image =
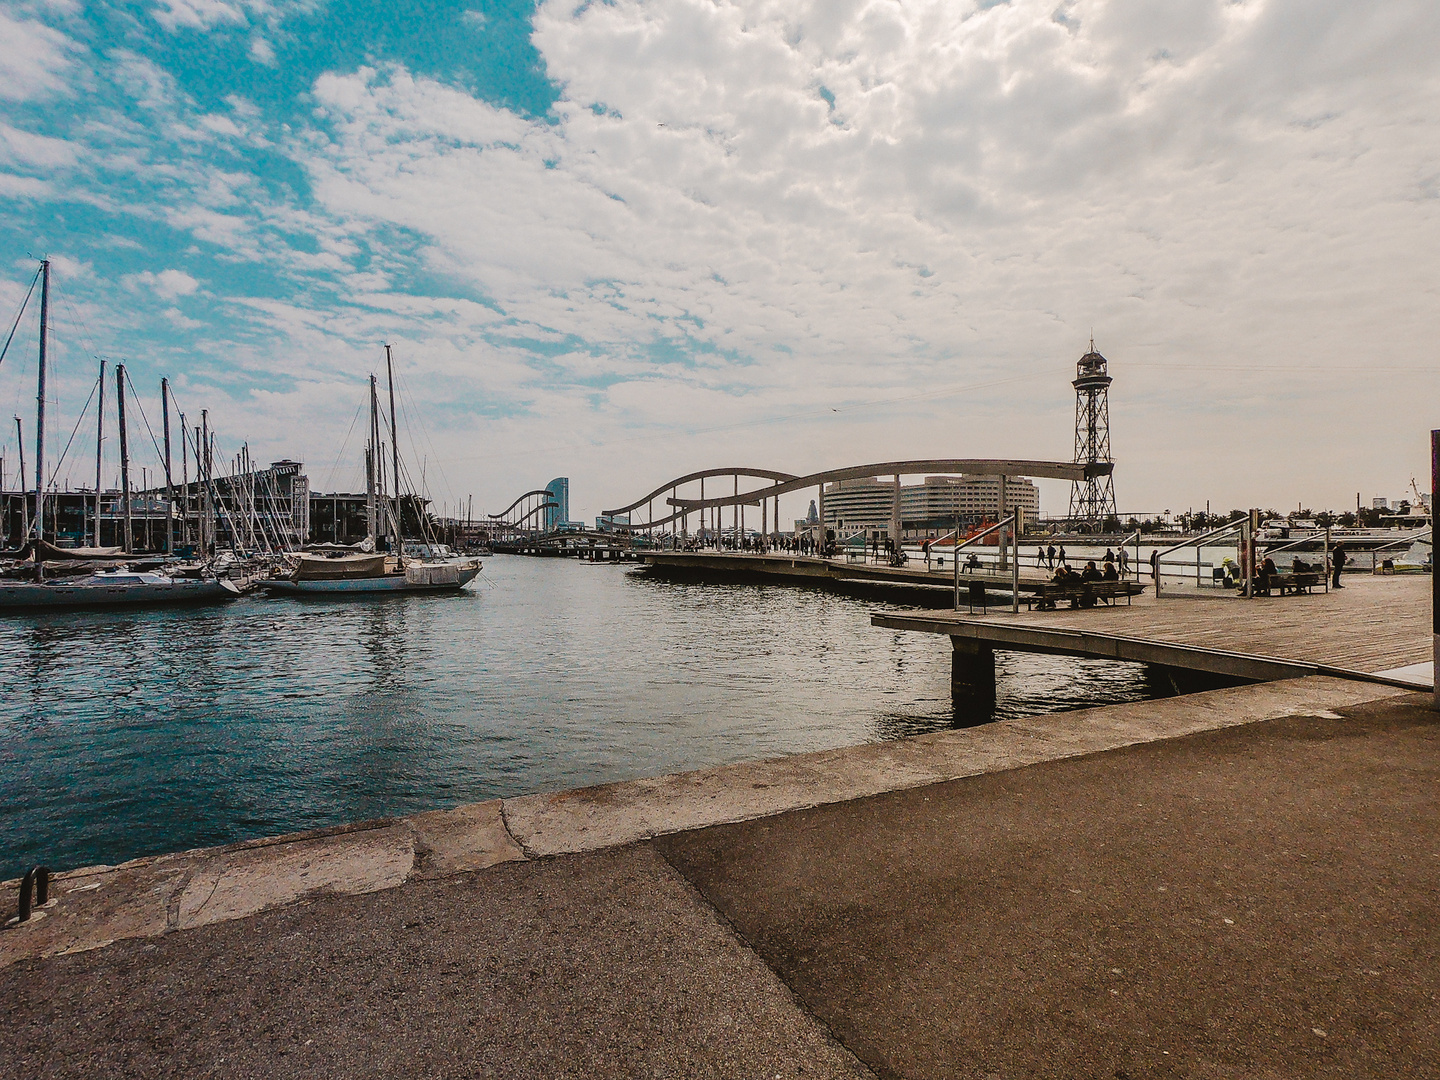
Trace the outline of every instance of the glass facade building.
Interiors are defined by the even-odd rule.
[[[543,510],[544,532],[554,532],[569,522],[569,485],[568,476],[552,479],[545,489],[548,494],[548,501],[559,505]]]

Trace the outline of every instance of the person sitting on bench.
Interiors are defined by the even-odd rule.
[[[1115,564],[1110,561],[1106,561],[1102,575],[1103,580],[1110,582],[1115,582],[1119,580],[1119,576]]]
[[[1087,563],[1085,568],[1080,575],[1081,582],[1093,582],[1102,580],[1102,576],[1093,560]]]

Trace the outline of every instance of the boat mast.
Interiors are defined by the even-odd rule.
[[[392,457],[392,479],[395,494],[394,507],[395,540],[400,566],[404,564],[403,541],[403,530],[401,522],[401,496],[398,449],[398,434],[391,345],[385,344],[390,412],[390,426]]]
[[[165,550],[167,554],[173,554],[174,498],[172,475],[170,414],[170,399],[168,378],[162,378],[163,440],[165,477],[167,506]]]
[[[98,548],[102,545],[101,534],[103,451],[103,428],[106,361],[102,359],[100,363],[98,386],[99,400],[97,412],[96,467],[94,546]]]
[[[182,457],[182,486],[181,521],[181,537],[182,547],[189,544],[188,522],[190,499],[188,480],[188,432],[185,415],[177,410],[180,426]]]
[[[203,492],[203,518],[201,526],[202,551],[207,557],[213,553],[214,532],[213,525],[213,506],[210,482],[211,468],[210,440],[208,430],[208,410],[202,410],[202,425],[197,430],[197,437],[201,440],[197,446],[200,453],[197,469],[202,474]]]
[[[36,449],[35,477],[36,501],[35,535],[43,540],[44,521],[43,506],[43,485],[45,406],[48,334],[48,300],[50,261],[46,259],[41,262],[42,278],[38,364]]]
[[[17,415],[14,417],[17,434],[17,446],[19,457],[19,467],[21,503],[21,537],[22,541],[29,537],[28,494],[26,490],[22,424],[21,417]]]
[[[124,551],[129,554],[133,549],[133,528],[129,478],[128,470],[129,463],[125,395],[125,365],[119,364],[116,369],[119,435],[121,466],[121,487],[124,515],[124,530],[123,537]]]
[[[373,373],[370,377],[370,441],[366,453],[367,513],[367,531],[372,543],[378,543],[378,526],[376,508],[376,490],[375,485],[378,448],[378,429],[379,425],[377,381]]]

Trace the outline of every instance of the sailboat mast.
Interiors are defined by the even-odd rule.
[[[180,428],[182,456],[181,515],[181,538],[182,546],[189,544],[189,527],[188,520],[189,516],[190,498],[188,478],[188,430],[185,415],[177,410]]]
[[[202,543],[202,551],[207,556],[213,553],[214,543],[213,504],[210,480],[212,463],[211,459],[208,423],[208,410],[202,410],[202,424],[196,434],[202,439],[197,446],[200,456],[196,469],[203,474],[203,518],[201,527]]]
[[[367,504],[367,531],[373,542],[378,541],[378,525],[376,509],[376,489],[375,485],[378,448],[378,429],[379,425],[377,383],[376,377],[372,374],[370,378],[370,442],[366,458]]]
[[[50,263],[47,258],[41,263],[42,277],[38,363],[35,479],[36,497],[36,514],[35,525],[37,538],[43,538],[44,521],[43,502],[45,407],[48,348],[48,303]]]
[[[27,493],[25,489],[25,464],[23,448],[23,442],[22,419],[17,414],[14,418],[17,432],[17,446],[19,457],[19,467],[21,503],[21,535],[22,541],[29,536],[30,528]]]
[[[174,510],[174,496],[172,474],[170,416],[170,398],[168,378],[162,378],[161,384],[162,394],[164,462],[167,506],[165,549],[167,554],[173,554]]]
[[[102,483],[103,477],[103,428],[106,362],[103,358],[100,362],[98,385],[99,402],[97,412],[95,511],[94,536],[94,544],[97,548],[101,546]]]
[[[124,516],[124,532],[123,536],[124,550],[128,553],[133,550],[133,528],[129,478],[128,436],[126,419],[125,382],[125,368],[123,364],[118,364],[116,370],[119,436],[121,467],[121,488]]]
[[[392,459],[392,479],[395,494],[394,509],[397,554],[403,566],[403,531],[401,515],[401,495],[398,450],[398,432],[391,346],[385,344],[390,413],[390,424]]]

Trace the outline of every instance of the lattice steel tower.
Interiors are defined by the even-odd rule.
[[[1072,384],[1077,391],[1075,434],[1075,462],[1088,464],[1111,463],[1108,399],[1108,390],[1113,380],[1107,373],[1107,360],[1095,350],[1092,337],[1089,350],[1077,363],[1077,377]],[[1073,483],[1068,517],[1072,525],[1084,524],[1092,531],[1102,531],[1108,518],[1117,516],[1112,476],[1108,473]]]

